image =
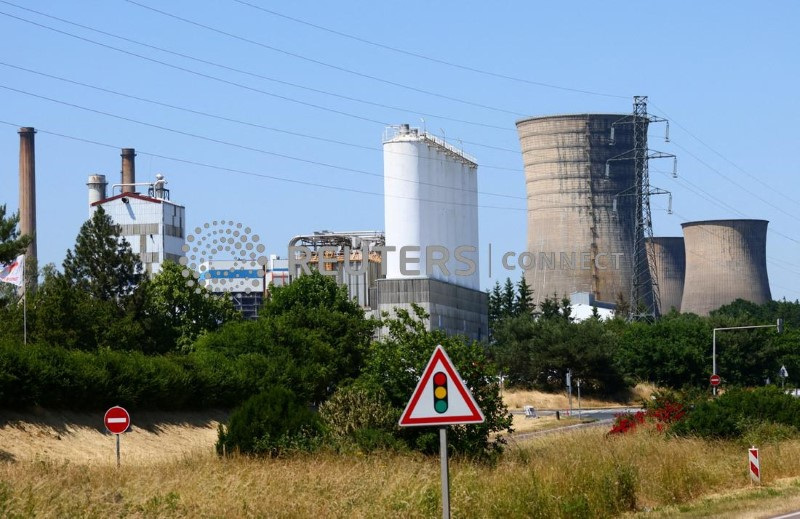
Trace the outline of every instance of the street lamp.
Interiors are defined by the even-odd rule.
[[[712,335],[712,375],[717,375],[716,356],[716,331],[763,328],[769,328],[776,327],[779,334],[783,332],[783,319],[778,318],[775,325],[754,325],[750,326],[728,327],[714,328]],[[716,395],[716,385],[712,387],[714,397]]]

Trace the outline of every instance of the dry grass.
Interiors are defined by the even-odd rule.
[[[503,400],[510,410],[520,410],[526,405],[533,405],[535,409],[560,410],[569,409],[569,400],[566,392],[556,393],[547,393],[536,391],[527,391],[509,390],[503,392]],[[580,405],[584,408],[596,408],[619,407],[637,405],[644,399],[648,399],[657,388],[648,384],[639,384],[626,394],[622,395],[616,400],[604,400],[582,397]],[[577,408],[577,391],[573,388],[573,408]]]
[[[23,414],[4,411],[0,415],[0,460],[25,461],[35,460],[66,461],[77,463],[112,464],[116,462],[115,437],[104,430],[103,414],[41,411]],[[180,458],[184,455],[211,451],[217,436],[217,424],[228,419],[225,411],[206,411],[201,413],[182,412],[170,413],[132,413],[133,427],[121,437],[121,459],[126,462],[150,462]]]
[[[0,516],[69,517],[437,517],[440,513],[438,458],[385,453],[367,456],[343,456],[327,453],[274,460],[241,458],[219,459],[211,453],[213,440],[206,431],[214,420],[206,419],[182,427],[206,439],[184,444],[182,454],[165,455],[164,443],[178,441],[170,427],[151,425],[152,444],[140,444],[142,456],[125,458],[125,446],[135,449],[134,432],[123,438],[123,466],[117,470],[109,460],[51,458],[44,450],[39,456],[15,456],[0,464]],[[753,509],[781,513],[800,501],[800,440],[761,446],[765,490],[753,491],[747,475],[746,449],[736,444],[689,439],[671,440],[647,431],[620,437],[607,437],[604,428],[595,428],[536,438],[517,445],[493,466],[455,459],[451,465],[451,499],[454,517],[610,517],[635,510],[654,509],[655,517],[750,517]],[[9,427],[22,429],[7,420],[0,430],[0,448],[9,453]],[[69,435],[87,432],[55,425],[63,439],[40,440],[45,443],[70,442]],[[112,437],[95,432],[103,448],[113,453]],[[23,428],[35,437],[33,425]],[[95,441],[90,430],[85,441]],[[100,444],[87,444],[87,448],[100,448]]]

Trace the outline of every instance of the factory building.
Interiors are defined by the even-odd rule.
[[[683,237],[654,237],[646,242],[648,260],[652,279],[657,281],[659,289],[659,301],[658,315],[664,315],[670,312],[673,308],[677,311],[681,311],[681,305],[683,294],[686,269],[686,259],[684,241]]]
[[[688,222],[682,224],[684,235],[686,258],[686,271],[681,306],[681,312],[689,312],[704,316],[712,311],[737,299],[742,299],[760,304],[770,301],[771,297],[766,261],[766,241],[768,221],[749,219],[731,219]]]
[[[324,230],[305,235],[299,235],[292,238],[289,243],[289,255],[294,260],[288,273],[290,280],[302,275],[306,269],[317,269],[324,273],[333,276],[337,283],[346,287],[349,299],[355,299],[363,309],[377,309],[375,297],[377,280],[385,277],[382,250],[385,243],[384,233],[379,231],[334,231]]]
[[[607,162],[633,148],[633,125],[617,125],[612,139],[612,124],[627,116],[623,114],[575,114],[526,118],[516,123],[523,156],[527,196],[527,248],[529,263],[524,277],[533,290],[534,303],[538,304],[545,298],[555,295],[559,298],[575,293],[588,293],[596,301],[615,302],[621,293],[626,300],[631,293],[633,274],[632,259],[637,230],[635,196],[618,196],[635,185],[635,170],[633,161],[619,161],[607,170]]]
[[[256,319],[260,308],[263,303],[265,292],[265,267],[254,261],[232,260],[210,260],[200,264],[197,282],[212,292],[230,294],[234,307],[247,319]]]
[[[419,304],[430,316],[426,324],[429,329],[440,329],[449,334],[459,334],[476,339],[486,339],[488,332],[488,308],[487,295],[479,289],[477,183],[477,164],[475,159],[435,136],[405,124],[388,128],[383,140],[384,158],[384,186],[386,241],[386,278],[376,282],[376,311],[392,313],[395,308],[410,309],[412,303]]]
[[[144,270],[151,277],[160,271],[162,262],[169,259],[177,264],[183,253],[182,248],[185,242],[185,207],[172,202],[163,175],[158,174],[153,182],[137,183],[135,179],[134,150],[126,147],[122,152],[122,183],[113,185],[109,196],[105,174],[89,175],[87,184],[89,200],[90,216],[98,207],[102,207],[114,223],[120,227],[122,235],[131,246],[133,252],[138,255]],[[146,188],[146,194],[136,191],[142,187]]]

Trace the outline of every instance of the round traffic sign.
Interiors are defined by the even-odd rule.
[[[129,413],[123,408],[118,406],[115,406],[107,410],[104,416],[104,423],[109,432],[113,434],[120,434],[126,431],[130,425],[131,422]]]
[[[721,379],[719,375],[715,374],[713,374],[710,378],[710,382],[712,386],[719,386],[721,382]]]

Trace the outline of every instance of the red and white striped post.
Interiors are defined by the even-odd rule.
[[[760,463],[758,449],[754,446],[749,449],[749,473],[752,481],[757,484],[761,483]]]

